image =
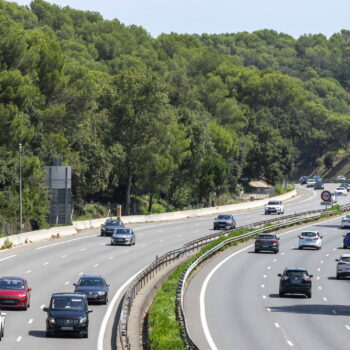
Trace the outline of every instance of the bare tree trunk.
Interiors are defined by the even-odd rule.
[[[150,195],[148,210],[149,214],[152,210],[153,202],[153,191]]]
[[[132,175],[130,173],[128,176],[128,180],[126,192],[125,205],[125,213],[126,215],[130,215],[130,211],[131,197],[132,179]]]

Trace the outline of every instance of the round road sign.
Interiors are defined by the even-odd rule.
[[[330,202],[331,200],[331,198],[332,196],[330,191],[323,191],[321,194],[321,199],[326,202]]]

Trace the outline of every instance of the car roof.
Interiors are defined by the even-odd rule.
[[[316,233],[320,233],[316,230],[307,230],[300,232],[303,233],[311,233],[309,232]]]
[[[273,236],[277,236],[275,234],[269,233],[261,233],[257,234],[260,236],[261,235],[266,235]]]
[[[349,257],[350,259],[350,254],[342,254],[341,257]]]
[[[285,271],[306,271],[307,273],[307,269],[303,268],[293,267],[295,268],[285,268]]]
[[[13,279],[25,281],[27,280],[21,277],[11,276],[1,276],[0,279]]]
[[[79,278],[88,278],[101,279],[105,279],[100,275],[83,275]]]
[[[70,297],[81,297],[86,298],[86,295],[82,293],[70,292],[56,292],[52,294],[52,297],[61,297],[65,296]]]

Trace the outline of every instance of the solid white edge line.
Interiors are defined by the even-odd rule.
[[[253,245],[252,244],[248,246],[238,251],[237,251],[226,258],[217,265],[214,268],[208,275],[204,281],[204,282],[201,289],[200,296],[200,315],[203,331],[207,341],[210,347],[210,349],[214,350],[218,350],[216,346],[210,333],[206,317],[205,300],[205,295],[208,284],[211,278],[218,269],[225,263],[230,259],[236,255],[244,251],[253,247]]]
[[[117,291],[110,302],[101,324],[99,331],[97,342],[97,350],[103,350],[103,345],[105,333],[108,321],[110,317],[114,307],[118,299],[123,291],[126,287],[145,267],[144,267],[134,275],[127,280]]]
[[[3,261],[16,257],[18,255],[13,255],[0,259],[0,262]]]
[[[93,234],[95,235],[81,237],[72,239],[65,241],[52,244],[39,247],[35,248],[37,250],[48,248],[50,247],[59,245],[83,239],[91,238],[96,237],[96,234]]]

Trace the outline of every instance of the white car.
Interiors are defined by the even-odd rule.
[[[7,315],[6,313],[2,312],[0,312],[0,341],[1,339],[4,335],[5,323],[5,319]]]
[[[307,180],[306,187],[314,187],[316,183],[316,180],[314,178],[310,178]]]
[[[344,176],[340,175],[342,176],[337,176],[336,180],[337,178],[337,181],[342,181],[346,180],[345,176]]]
[[[340,258],[335,260],[337,262],[336,273],[336,277],[337,279],[341,279],[343,277],[350,276],[350,254],[342,254]]]
[[[342,195],[347,196],[347,192],[346,188],[342,187],[337,187],[335,191],[336,194],[338,195]]]
[[[282,202],[283,201],[274,200],[270,200],[272,201],[268,201],[268,202],[265,206],[265,215],[272,214],[284,214],[284,206]]]
[[[303,249],[305,247],[309,247],[319,249],[321,249],[322,239],[324,237],[320,236],[320,235],[318,231],[304,231],[298,236],[299,238],[299,249]]]
[[[342,228],[346,228],[350,227],[350,214],[348,214],[344,216],[341,221],[341,228],[344,229]]]
[[[332,203],[337,203],[337,196],[335,192],[332,192],[331,194],[332,198],[331,196]]]

